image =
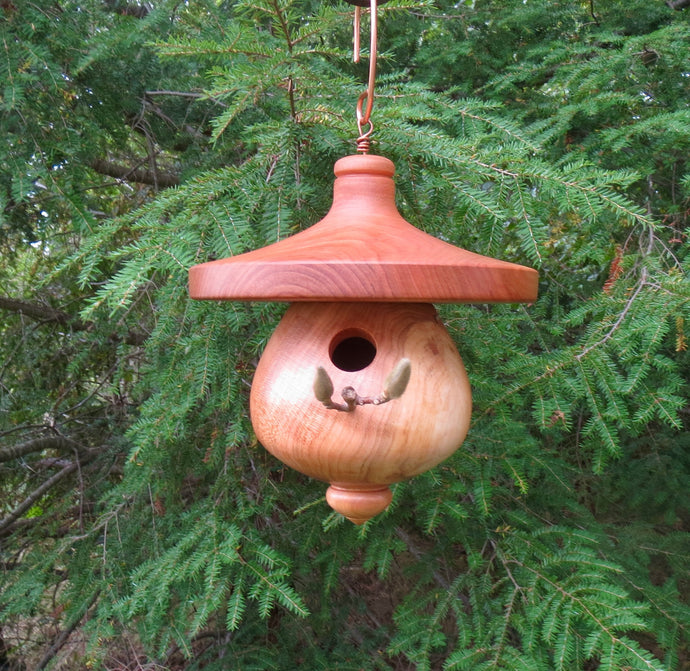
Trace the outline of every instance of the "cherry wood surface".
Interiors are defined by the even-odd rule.
[[[326,494],[329,504],[358,525],[385,508],[390,501],[389,484],[417,475],[444,460],[460,446],[468,430],[471,412],[471,390],[463,364],[452,340],[431,304],[409,303],[329,303],[295,302],[289,307],[267,345],[256,370],[250,396],[250,416],[258,439],[268,451],[292,468],[333,485]],[[318,366],[323,367],[334,384],[333,400],[341,401],[341,389],[351,386],[362,396],[376,396],[381,392],[386,378],[403,357],[411,362],[410,381],[401,397],[380,405],[362,405],[349,412],[326,408],[315,396],[313,386]],[[348,338],[362,338],[375,347],[375,358],[358,370],[344,370],[333,362],[336,346]]]
[[[237,256],[196,265],[189,270],[189,289],[191,298],[203,299],[289,301],[374,301],[458,303],[473,302],[533,302],[537,295],[538,273],[533,269],[469,252],[424,233],[404,220],[395,206],[394,164],[382,156],[354,155],[345,157],[336,162],[333,204],[326,217],[312,227],[269,246]]]

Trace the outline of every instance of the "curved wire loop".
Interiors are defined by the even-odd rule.
[[[358,129],[360,134],[357,140],[357,151],[364,154],[368,153],[370,146],[371,142],[370,137],[372,135],[374,128],[373,123],[369,119],[368,124],[369,128],[365,133],[362,128],[363,124],[358,123]]]

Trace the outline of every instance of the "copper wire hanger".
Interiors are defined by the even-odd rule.
[[[370,138],[374,128],[371,119],[371,114],[373,106],[377,59],[377,0],[370,0],[370,57],[368,83],[367,90],[360,95],[357,102],[356,115],[359,134],[357,141],[357,151],[364,154],[368,153],[370,146]],[[355,7],[354,22],[354,62],[358,63],[360,59],[361,7],[358,3]],[[368,125],[367,131],[362,130]]]

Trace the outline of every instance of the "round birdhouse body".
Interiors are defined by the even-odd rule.
[[[444,460],[460,446],[468,430],[471,411],[471,394],[467,375],[455,346],[431,304],[379,303],[295,303],[290,306],[263,353],[253,381],[250,402],[251,417],[258,439],[275,457],[304,474],[332,483],[339,493],[328,498],[353,500],[342,493],[350,491],[362,499],[362,491],[377,492],[392,483],[417,475]],[[386,380],[402,359],[409,361],[409,381],[399,398],[380,401]],[[334,404],[342,408],[327,407],[315,394],[314,386],[319,367],[323,369],[332,383]],[[352,388],[358,397],[372,401],[348,408],[341,398],[341,390]]]

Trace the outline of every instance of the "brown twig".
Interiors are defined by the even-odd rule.
[[[89,610],[96,602],[100,594],[100,589],[97,589],[92,595],[85,607],[80,611],[79,615],[75,617],[70,624],[55,637],[52,644],[36,667],[36,671],[40,671],[46,668],[51,661],[65,644],[71,635],[79,625]]]
[[[92,459],[100,450],[91,450],[75,456],[75,460],[46,480],[30,494],[5,517],[0,522],[0,535],[11,526],[40,499],[57,484],[66,477],[79,470],[81,465]]]

